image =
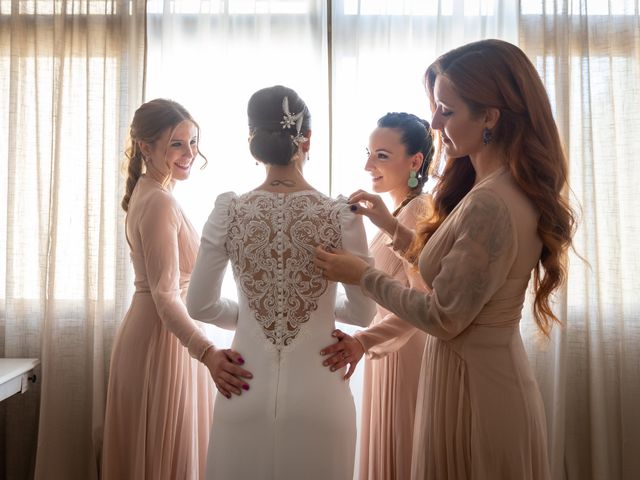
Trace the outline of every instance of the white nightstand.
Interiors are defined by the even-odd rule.
[[[30,384],[36,382],[36,376],[33,369],[40,363],[39,359],[31,358],[0,358],[0,401],[1,401],[17,393],[23,393],[29,388]]]

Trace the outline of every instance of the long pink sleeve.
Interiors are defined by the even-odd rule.
[[[178,236],[183,220],[182,214],[172,196],[165,192],[158,192],[148,204],[148,208],[142,215],[139,226],[140,236],[147,276],[147,280],[159,317],[167,329],[172,332],[187,349],[192,357],[200,360],[212,343],[189,315],[181,295],[181,288],[187,285],[180,285],[180,258]]]
[[[372,359],[382,358],[390,353],[398,351],[419,331],[416,327],[398,317],[398,316],[379,307],[379,311],[384,315],[378,322],[366,329],[358,332],[354,335],[362,344],[368,356]],[[418,220],[430,215],[432,211],[432,198],[428,195],[421,195],[410,202],[398,215],[398,222],[409,231],[413,231]],[[396,250],[397,255],[394,261],[401,264],[400,270],[393,276],[407,287],[427,292],[427,288],[421,276],[415,267],[402,258]],[[386,248],[393,248],[393,245],[389,244]]]
[[[382,358],[390,353],[398,351],[401,348],[419,331],[416,327],[392,313],[388,313],[381,321],[366,329],[355,333],[355,337],[361,342],[368,356],[372,359]],[[407,274],[408,282],[408,287],[417,290],[427,292],[428,290],[418,271],[414,270]]]
[[[437,337],[447,340],[455,337],[468,327],[491,297],[504,282],[513,263],[517,250],[516,234],[508,208],[497,194],[487,189],[480,189],[470,193],[461,212],[453,246],[440,263],[440,270],[432,282],[433,290],[427,293],[409,288],[380,271],[372,268],[367,270],[361,280],[362,289],[380,304],[417,327]]]

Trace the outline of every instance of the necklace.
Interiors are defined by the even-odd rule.
[[[280,180],[281,179],[276,179],[270,182],[271,187],[272,186],[277,186],[282,185],[288,187],[294,187],[296,186],[296,182],[292,180],[288,179]]]

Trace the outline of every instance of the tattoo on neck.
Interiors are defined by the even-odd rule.
[[[288,187],[295,187],[296,184],[295,181],[289,179],[279,180],[281,179],[277,179],[270,182],[271,187],[272,186],[277,186],[282,185]]]

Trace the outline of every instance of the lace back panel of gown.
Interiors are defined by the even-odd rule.
[[[326,290],[329,282],[323,278],[313,262],[315,246],[320,245],[342,248],[339,214],[339,206],[332,200],[316,192],[297,192],[288,194],[254,191],[237,198],[230,206],[230,219],[226,245],[236,281],[248,299],[248,303],[269,342],[279,350],[291,344],[317,307],[317,300]]]

